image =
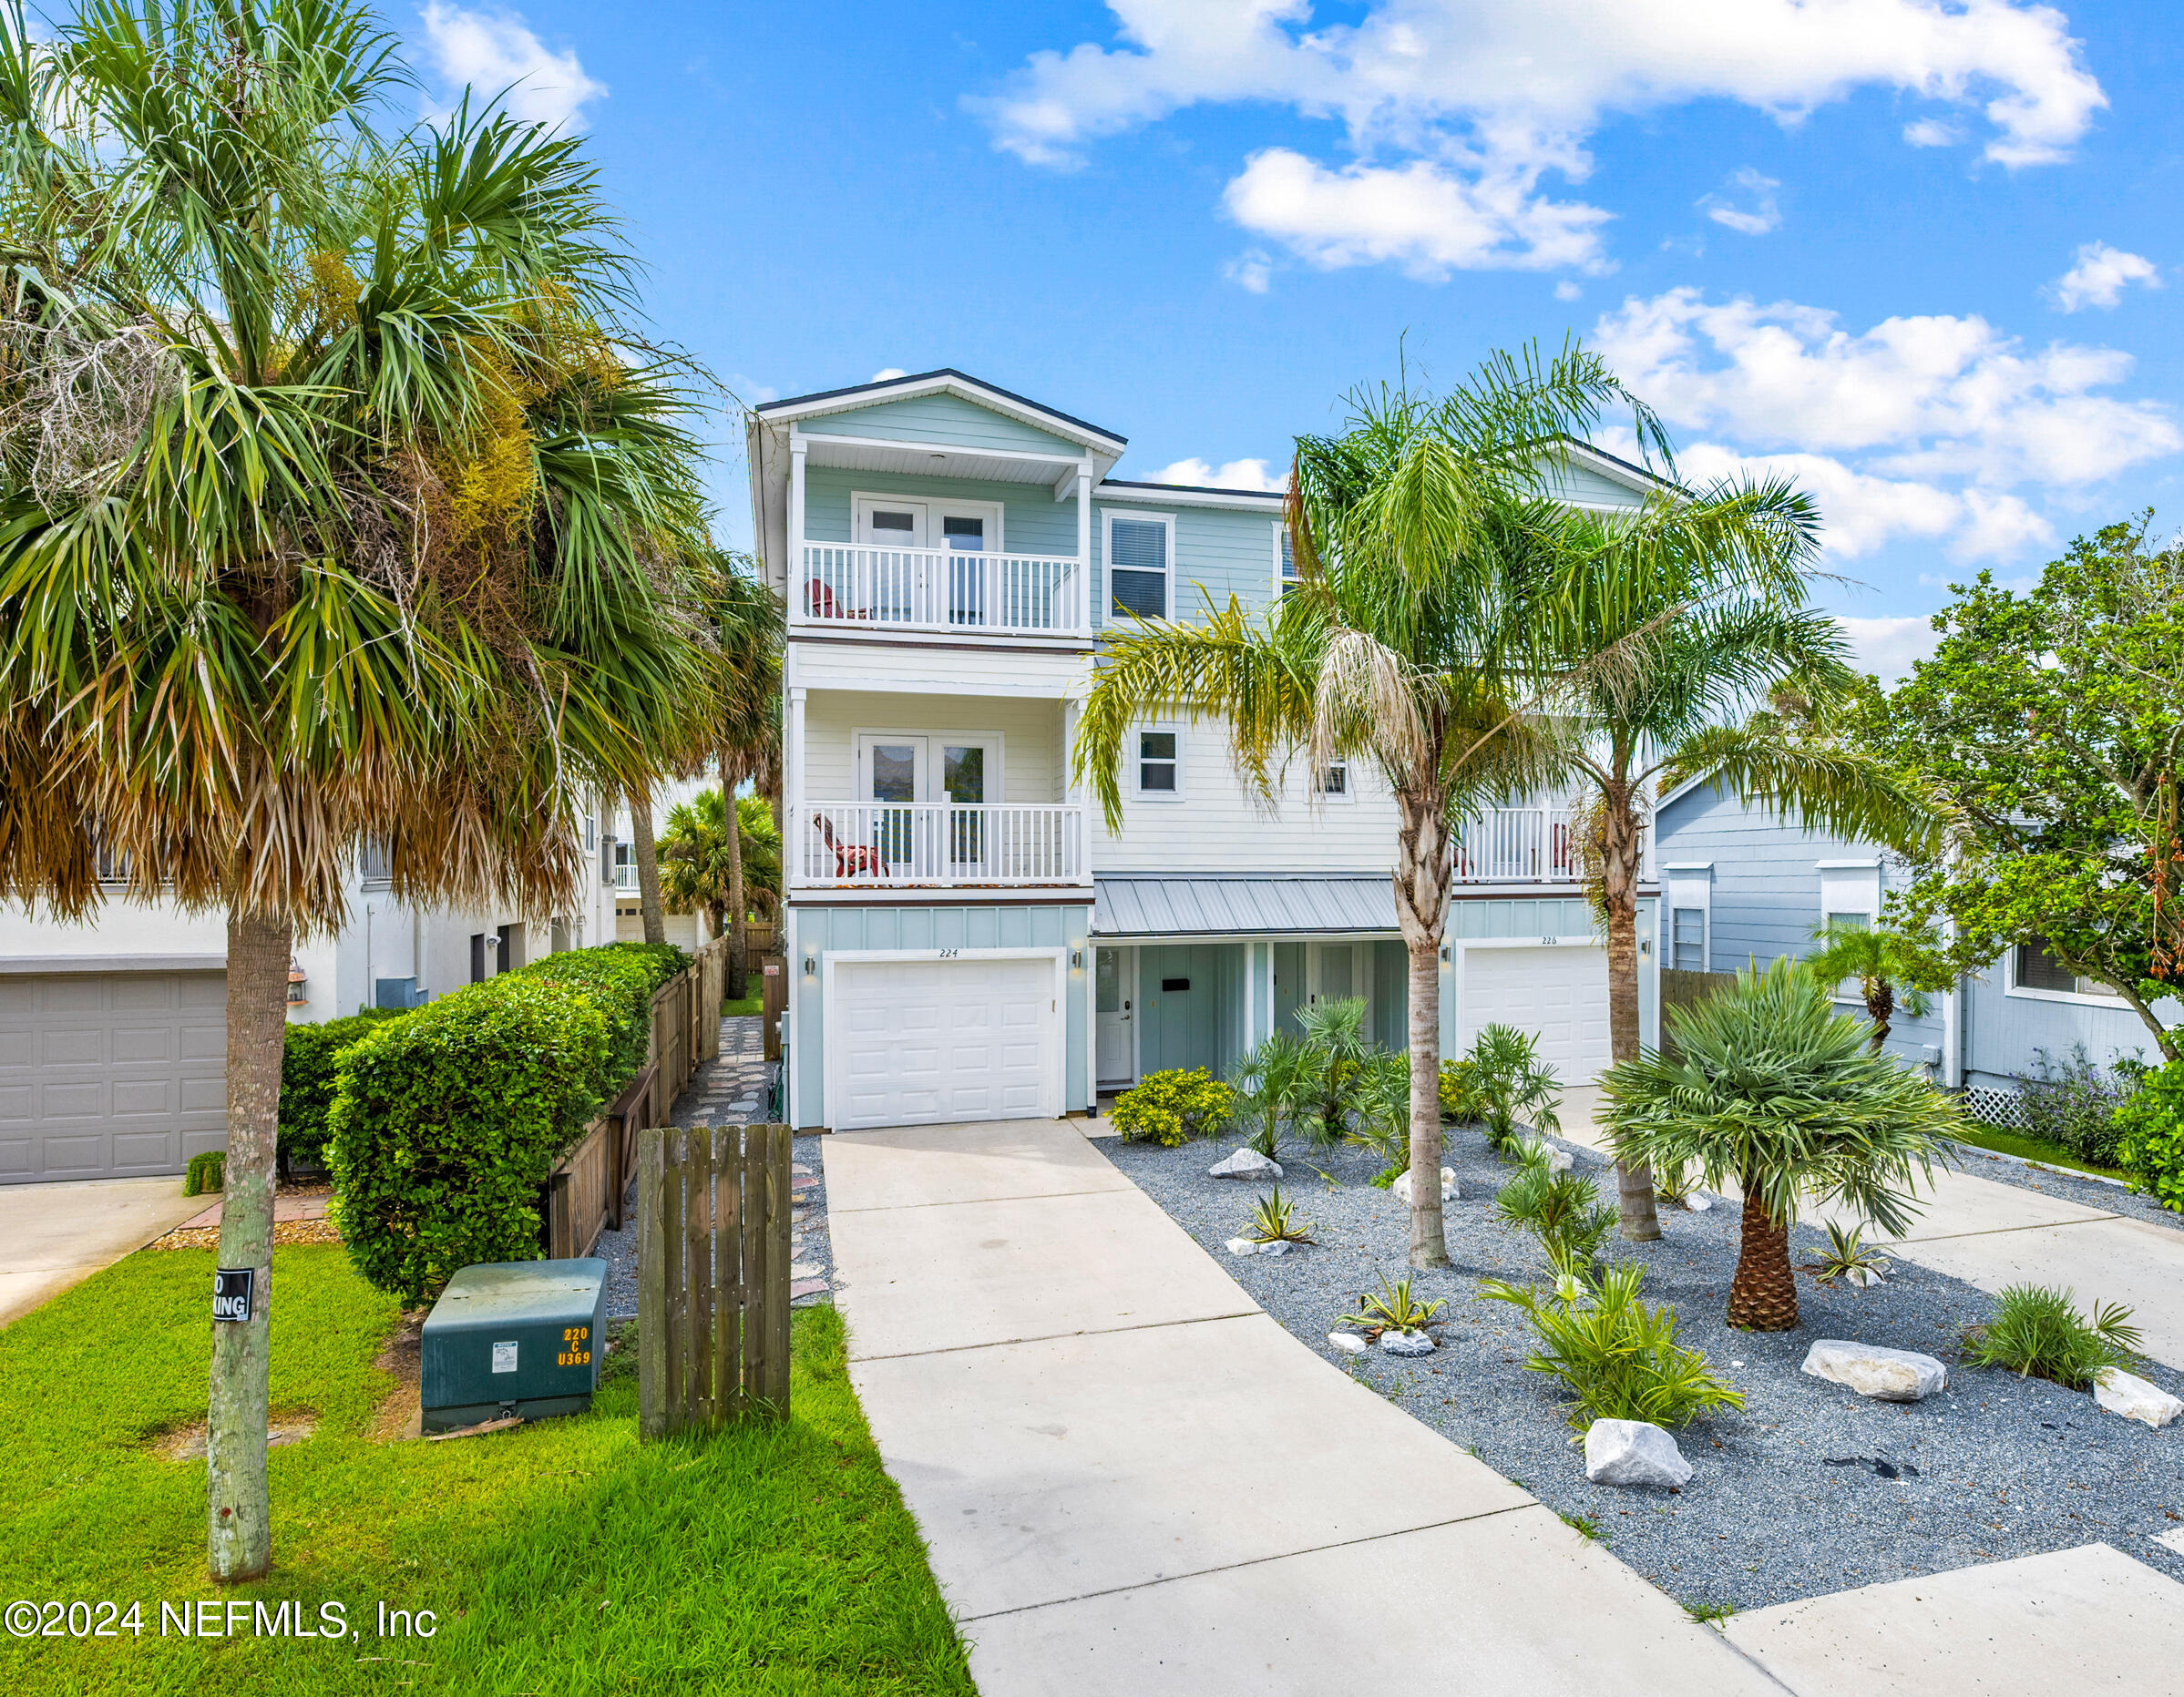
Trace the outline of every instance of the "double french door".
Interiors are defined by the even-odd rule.
[[[894,876],[943,876],[975,880],[992,860],[992,825],[988,811],[997,747],[989,741],[925,734],[870,734],[860,739],[858,756],[866,795],[872,805],[873,843],[879,857]]]

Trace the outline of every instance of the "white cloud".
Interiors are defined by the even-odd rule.
[[[519,120],[570,128],[581,127],[583,105],[606,97],[609,90],[584,72],[574,50],[549,52],[517,12],[498,9],[469,9],[429,0],[422,15],[433,62],[441,77],[456,90],[467,84],[475,91],[474,101],[501,97],[506,110]]]
[[[2162,286],[2158,266],[2145,257],[2097,241],[2082,245],[2076,250],[2075,264],[2052,286],[2051,296],[2060,312],[2074,312],[2087,306],[2112,308],[2118,304],[2123,288],[2135,281],[2157,289]]]
[[[904,368],[889,366],[874,373],[868,381],[874,383],[891,381],[904,377],[908,374]]]
[[[1913,121],[1906,126],[1902,133],[1905,141],[1913,147],[1934,148],[1956,145],[1964,138],[1964,131],[1955,124],[1945,120],[1927,118]]]
[[[990,125],[997,146],[1037,165],[1073,167],[1093,141],[1203,103],[1264,103],[1343,123],[1353,161],[1337,167],[1280,148],[1257,152],[1228,192],[1231,215],[1322,265],[1390,261],[1426,277],[1472,266],[1595,264],[1603,210],[1543,199],[1538,180],[1550,170],[1574,184],[1589,175],[1588,138],[1611,118],[1718,98],[1759,110],[1787,125],[1864,88],[1885,90],[1946,108],[1912,122],[1906,139],[1936,146],[1954,122],[1985,120],[1985,158],[2013,168],[2065,158],[2107,100],[2056,8],[2010,0],[1366,0],[1354,22],[1316,19],[1310,0],[1110,0],[1117,42],[1037,51],[998,93],[967,100]]]
[[[1857,618],[1837,616],[1851,650],[1851,662],[1858,670],[1876,674],[1884,687],[1892,687],[1910,674],[1914,661],[1930,657],[1940,640],[1927,616]]]
[[[1975,316],[1900,316],[1854,333],[1830,312],[1792,302],[1760,305],[1746,297],[1716,303],[1687,286],[1646,300],[1633,298],[1597,322],[1594,340],[1617,373],[1669,419],[1686,429],[1719,433],[1752,449],[1870,455],[1863,469],[1895,477],[1964,476],[1990,487],[2085,485],[2179,450],[2184,438],[2169,409],[2156,403],[2094,394],[2126,378],[2133,362],[2120,351],[2060,342],[2032,350]]]
[[[1421,279],[1439,280],[1453,270],[1603,268],[1597,228],[1610,215],[1583,204],[1548,201],[1533,195],[1537,172],[1469,172],[1422,158],[1396,169],[1355,163],[1333,171],[1286,148],[1254,154],[1225,192],[1225,210],[1243,227],[1282,242],[1307,261],[1324,269],[1390,261]]]
[[[1225,278],[1250,292],[1263,294],[1268,291],[1272,265],[1270,257],[1261,250],[1252,249],[1225,262],[1222,271]]]
[[[1287,488],[1287,468],[1270,470],[1268,461],[1259,458],[1232,460],[1216,468],[1202,458],[1193,457],[1176,461],[1153,473],[1149,482],[1280,493]]]
[[[1553,291],[1555,299],[1564,302],[1573,302],[1580,298],[1583,292],[1581,286],[1572,280],[1564,279],[1555,284]]]
[[[1779,180],[1764,176],[1754,168],[1745,167],[1732,174],[1728,184],[1749,199],[1748,208],[1719,193],[1709,193],[1697,203],[1712,220],[1741,233],[1756,236],[1768,233],[1779,227],[1781,218],[1775,191],[1779,186]]]

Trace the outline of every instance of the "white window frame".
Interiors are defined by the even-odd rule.
[[[1002,803],[1006,751],[1003,732],[983,730],[934,730],[907,727],[852,727],[852,785],[856,794],[846,805],[882,805],[871,802],[869,780],[869,743],[915,738],[927,740],[927,755],[924,791],[914,804],[939,803],[945,773],[943,744],[984,746],[988,754],[988,805]]]
[[[1187,748],[1185,731],[1181,724],[1155,721],[1134,726],[1131,732],[1130,757],[1130,794],[1133,800],[1160,803],[1178,802],[1186,800],[1185,761]],[[1173,792],[1143,789],[1141,782],[1142,768],[1145,759],[1142,751],[1142,736],[1147,733],[1172,734],[1175,740],[1175,787]]]
[[[1357,800],[1358,764],[1350,759],[1345,757],[1330,761],[1327,768],[1312,770],[1309,774],[1309,792],[1313,800],[1325,805],[1348,805]],[[1339,768],[1344,775],[1344,788],[1338,792],[1328,791],[1323,787],[1324,772]]]
[[[990,525],[986,553],[1005,553],[1004,504],[976,499],[956,500],[926,493],[852,491],[852,546],[869,547],[887,546],[857,539],[866,527],[865,516],[872,507],[918,506],[924,509],[927,534],[916,547],[928,552],[948,552],[944,538],[938,529],[948,516],[978,516]]]
[[[2019,945],[2012,944],[2005,952],[2004,958],[2004,994],[2012,997],[2066,1005],[2113,1009],[2128,1009],[2129,1005],[2123,997],[2111,992],[2059,991],[2019,985],[2017,978]]]
[[[1289,527],[1286,521],[1277,521],[1273,526],[1272,583],[1274,598],[1278,603],[1285,596],[1288,588],[1299,582],[1298,578],[1285,577],[1283,570],[1283,545],[1289,533]]]
[[[1869,929],[1876,926],[1884,896],[1882,863],[1875,859],[1816,862],[1820,885],[1818,925],[1826,926],[1833,914],[1863,914]],[[1836,987],[1832,1000],[1862,1007],[1863,998],[1855,981],[1846,979]]]
[[[1701,915],[1700,972],[1711,971],[1711,923],[1710,905],[1712,863],[1668,864],[1662,869],[1667,886],[1662,965],[1676,971],[1675,957],[1675,915],[1680,911],[1697,911]]]
[[[1119,623],[1126,616],[1115,610],[1112,578],[1115,567],[1113,563],[1113,527],[1118,519],[1133,523],[1156,523],[1165,526],[1165,586],[1164,593],[1164,617],[1173,619],[1177,616],[1176,597],[1177,577],[1175,514],[1107,507],[1102,511],[1102,587],[1107,591],[1102,608],[1103,623]],[[1143,567],[1125,567],[1138,572]]]

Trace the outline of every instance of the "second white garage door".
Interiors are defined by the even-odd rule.
[[[832,1088],[829,1119],[836,1130],[974,1119],[1043,1116],[1059,1112],[1061,1031],[1054,962],[1045,958],[846,961],[834,965],[833,1012],[826,1036]]]
[[[1484,1025],[1504,1023],[1537,1036],[1539,1059],[1553,1068],[1564,1088],[1589,1084],[1611,1061],[1605,950],[1592,946],[1467,947],[1461,951],[1462,976],[1459,1042],[1467,1048]]]

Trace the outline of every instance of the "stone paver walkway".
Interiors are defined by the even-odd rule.
[[[832,1135],[824,1142],[840,1304],[850,1323],[851,1375],[886,1463],[920,1524],[939,1582],[972,1645],[972,1671],[985,1697],[1321,1693],[1401,1688],[1448,1697],[1701,1692],[1732,1697],[1785,1688],[1535,1499],[1291,1338],[1070,1122],[1017,1121]]]

